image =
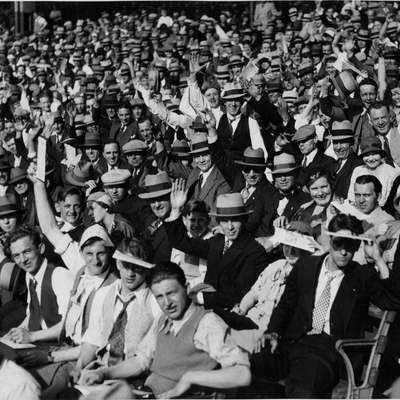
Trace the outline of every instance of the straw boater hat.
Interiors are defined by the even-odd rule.
[[[82,249],[82,247],[88,240],[93,238],[97,238],[104,241],[106,247],[114,247],[114,245],[109,236],[105,228],[98,224],[94,224],[87,228],[83,233],[80,240],[79,245],[79,249]]]
[[[237,83],[226,83],[223,90],[221,97],[221,99],[225,101],[228,100],[240,99],[245,97],[246,95],[241,85]]]
[[[178,157],[186,157],[190,156],[190,149],[187,141],[185,140],[175,140],[172,145],[171,150],[171,154]]]
[[[124,253],[118,250],[116,250],[113,255],[114,260],[125,262],[133,265],[142,267],[147,269],[151,269],[156,265],[147,262],[143,260],[128,253]]]
[[[216,213],[210,213],[210,216],[220,217],[224,218],[245,216],[253,212],[252,210],[246,211],[244,204],[243,199],[240,193],[229,193],[225,194],[222,194],[217,197],[216,204]]]
[[[281,153],[274,156],[272,174],[274,175],[279,174],[283,174],[292,172],[298,169],[299,167],[296,162],[294,155],[287,153]]]
[[[151,199],[163,196],[171,192],[172,188],[171,182],[166,172],[164,171],[151,175],[153,174],[146,175],[144,185],[144,192],[139,194],[139,197],[143,199]]]
[[[331,131],[330,139],[333,141],[337,140],[350,139],[354,139],[354,133],[353,131],[351,122],[348,120],[345,120],[341,121],[333,121]]]
[[[191,145],[191,149],[190,153],[194,155],[195,154],[209,152],[209,146],[206,135],[202,133],[198,133],[192,138]]]
[[[264,153],[262,149],[260,148],[254,149],[251,147],[247,147],[244,152],[243,155],[243,160],[235,161],[236,164],[258,167],[264,167],[268,164],[265,163]]]

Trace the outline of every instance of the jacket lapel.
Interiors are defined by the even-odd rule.
[[[213,169],[208,177],[205,182],[203,187],[202,187],[200,192],[199,195],[199,200],[204,200],[207,196],[210,191],[214,186],[215,181],[217,177],[217,173],[218,171],[216,166],[214,166]]]

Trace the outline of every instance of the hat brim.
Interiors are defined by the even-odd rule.
[[[171,154],[171,155],[181,157],[187,157],[191,155],[191,153],[189,152],[176,152],[172,151]]]
[[[245,216],[250,214],[253,213],[253,210],[248,210],[250,211],[245,211],[241,213],[233,213],[221,214],[210,212],[209,215],[213,217],[225,218],[236,217]]]
[[[265,163],[249,163],[244,161],[238,160],[234,161],[236,164],[241,165],[242,165],[258,167],[265,167],[268,165]]]
[[[221,96],[221,100],[225,101],[229,100],[240,99],[244,98],[247,95],[244,93],[242,94],[237,95],[233,95]]]
[[[24,180],[30,181],[29,180],[29,179],[27,175],[23,175],[25,176],[22,176],[9,180],[8,184],[10,185],[15,184]]]
[[[0,217],[3,217],[9,215],[18,215],[22,213],[24,211],[20,209],[16,209],[14,210],[7,210],[9,211],[5,210],[0,212]]]
[[[342,135],[334,136],[330,135],[328,136],[330,140],[335,141],[349,139],[353,139],[354,141],[354,136],[352,135]]]
[[[82,182],[77,180],[72,176],[72,172],[67,172],[65,175],[65,181],[70,184],[74,186],[83,187],[87,186],[86,185],[86,182]]]
[[[129,255],[127,255],[118,250],[116,250],[113,255],[113,258],[120,261],[125,262],[147,269],[151,269],[156,265],[147,262],[136,257]]]
[[[366,151],[362,152],[361,152],[359,156],[362,157],[368,154],[375,153],[380,154],[385,157],[387,154],[385,150],[381,149],[367,149]]]
[[[289,173],[297,170],[301,167],[297,166],[296,167],[286,168],[275,170],[273,170],[271,171],[272,175],[275,175]]]
[[[168,188],[170,189],[167,189],[151,192],[146,193],[146,192],[138,194],[138,197],[144,199],[153,199],[155,198],[164,196],[172,191],[172,188]]]

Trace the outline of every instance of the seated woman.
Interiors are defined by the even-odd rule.
[[[306,223],[311,227],[314,238],[320,241],[321,235],[321,228],[329,218],[327,216],[328,208],[333,198],[332,181],[329,172],[320,168],[316,168],[311,170],[306,181],[306,186],[311,195],[312,201],[302,204],[291,221],[302,221]]]
[[[185,205],[182,211],[182,220],[186,228],[189,237],[195,238],[208,239],[213,236],[209,228],[210,218],[208,214],[209,210],[206,204],[202,201],[196,201],[198,200],[189,202]],[[204,281],[207,269],[207,260],[187,254],[173,247],[171,255],[171,261],[179,265],[183,270],[188,283],[191,288]]]
[[[232,336],[238,345],[250,353],[254,352],[263,335],[267,330],[270,318],[273,311],[279,302],[285,287],[286,279],[293,267],[299,258],[307,254],[306,250],[286,245],[283,245],[283,250],[284,258],[278,260],[268,265],[261,274],[248,293],[242,298],[241,302],[232,309],[233,312],[250,319],[258,326],[258,329],[232,330]],[[306,222],[298,221],[294,221],[289,224],[287,230],[310,236],[312,235],[312,229]]]

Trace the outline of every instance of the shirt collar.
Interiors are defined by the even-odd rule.
[[[121,292],[122,282],[120,278],[117,282],[116,300],[117,299],[121,300],[123,302],[129,301],[134,298],[136,297],[143,296],[145,291],[147,290],[147,286],[145,282],[144,282],[137,288],[126,296],[122,296]]]
[[[196,307],[193,303],[191,303],[181,319],[177,320],[172,320],[169,318],[167,316],[165,321],[162,325],[160,329],[160,331],[165,330],[165,333],[169,333],[171,331],[176,335],[185,323],[188,321],[195,311]]]
[[[339,269],[333,272],[329,271],[327,267],[327,262],[329,255],[327,255],[324,260],[322,264],[321,271],[321,276],[322,274],[328,277],[331,276],[334,278],[336,278],[344,275],[344,274],[343,270]]]
[[[237,114],[239,115],[233,116],[229,114],[227,114],[227,115],[229,122],[232,122],[240,119],[241,117],[241,113]]]
[[[29,279],[36,281],[38,285],[42,285],[41,284],[43,280],[44,274],[47,267],[47,260],[45,257],[38,271],[35,275],[33,275],[30,273],[29,273],[26,275],[30,278]]]
[[[316,155],[318,151],[318,150],[316,147],[314,150],[307,155],[305,156],[305,160],[306,159],[308,163],[312,162]]]

